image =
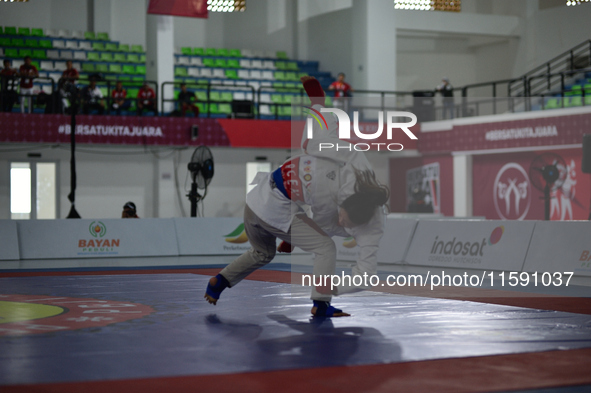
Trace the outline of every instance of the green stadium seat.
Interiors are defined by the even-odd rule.
[[[278,111],[278,115],[284,117],[291,117],[292,113],[291,106],[287,106],[287,105],[285,106],[279,106]]]
[[[88,31],[84,33],[84,38],[87,40],[95,40],[96,38],[95,33],[93,32]]]
[[[209,100],[212,101],[217,101],[215,102],[221,101],[221,96],[220,92],[216,91],[210,91],[209,96]]]
[[[287,60],[288,58],[286,52],[282,51],[278,51],[277,53],[276,51],[276,57],[279,59],[283,60]]]
[[[573,96],[565,102],[565,107],[582,106],[582,97],[580,96]]]
[[[20,49],[19,52],[19,57],[31,56],[32,58],[32,50],[30,49]]]
[[[23,27],[19,27],[18,30],[18,35],[29,36],[31,34],[30,29],[31,28]]]
[[[129,52],[130,50],[130,48],[128,44],[119,44],[118,49],[121,52]]]
[[[103,96],[104,97],[108,97],[108,88],[106,87],[99,87],[99,89],[101,92]]]
[[[227,60],[227,67],[232,68],[240,68],[240,65],[239,60],[233,59],[229,59],[231,60]]]
[[[105,41],[109,41],[109,37],[108,33],[104,32],[100,32],[96,34],[96,39],[98,40]]]
[[[296,62],[288,62],[286,63],[287,67],[287,70],[298,71],[299,69]]]
[[[287,68],[286,62],[280,61],[276,61],[275,64],[275,68],[278,70],[286,70]]]
[[[216,56],[217,54],[217,50],[214,48],[207,48],[205,52],[205,56]]]
[[[47,49],[49,49],[53,48],[52,41],[50,40],[39,40],[39,47]]]
[[[215,63],[214,59],[208,58],[204,58],[203,61],[203,65],[207,67],[215,67]]]
[[[141,63],[145,63],[146,61],[146,56],[145,54],[141,54],[140,57],[140,61]]]
[[[39,71],[40,65],[41,64],[37,61],[31,61],[31,64],[37,68]]]
[[[277,90],[282,90],[285,86],[286,85],[282,82],[273,82],[272,85],[273,88]]]
[[[10,38],[0,37],[0,47],[7,47],[11,46],[11,40]]]
[[[276,71],[274,74],[275,81],[276,80],[282,81],[286,80],[285,72],[281,71]]]
[[[95,68],[96,72],[107,73],[108,73],[108,65],[106,64],[97,64]]]
[[[182,47],[181,49],[181,53],[184,55],[193,55],[193,51],[192,48],[188,47]]]
[[[0,35],[3,35],[4,34],[4,30],[2,26],[0,26]]]
[[[586,97],[587,95],[591,95],[591,82],[590,84],[586,84],[583,86],[585,93]]]
[[[116,81],[118,79],[117,76],[113,75],[106,75],[104,78],[109,81]]]
[[[113,56],[111,53],[107,52],[102,52],[100,55],[100,61],[105,62],[112,62],[113,60]]]
[[[7,48],[4,51],[4,53],[5,57],[10,58],[17,58],[19,57],[18,50],[19,49]]]
[[[188,76],[187,69],[183,67],[176,67],[175,70],[175,77],[186,77]]]
[[[123,53],[115,53],[113,57],[114,62],[125,63],[127,62],[127,58],[125,54]]]
[[[237,76],[237,71],[233,69],[227,69],[226,71],[225,69],[225,74],[228,79],[239,79],[238,74]]]
[[[25,46],[31,48],[35,48],[39,47],[38,40],[34,39],[26,39],[25,42]]]
[[[139,89],[137,88],[131,88],[127,90],[127,96],[130,98],[137,98],[139,91]]]
[[[283,99],[281,94],[272,94],[271,97],[271,101],[276,104],[281,104],[283,103]]]
[[[217,54],[217,56],[224,57],[229,57],[229,51],[230,50],[226,49],[221,48],[223,49],[218,49]]]
[[[208,104],[200,102],[198,102],[195,104],[199,109],[201,114],[202,113],[207,113],[208,109]]]
[[[5,27],[4,30],[4,34],[7,35],[17,35],[17,31],[16,27]]]
[[[115,73],[119,74],[122,73],[122,68],[120,64],[110,64],[109,67],[109,72],[111,73]]]
[[[33,28],[31,31],[31,35],[33,36],[40,37],[45,37],[44,30],[40,28]]]
[[[558,108],[560,107],[560,103],[558,98],[551,98],[547,99],[544,109],[553,109]]]
[[[138,55],[136,54],[130,54],[128,55],[127,56],[127,62],[134,63],[139,63],[140,61],[140,59]]]
[[[193,55],[200,56],[204,56],[205,54],[205,50],[202,48],[193,48]]]
[[[146,73],[146,69],[145,65],[139,65],[137,66],[136,67],[136,75],[145,75]]]
[[[35,59],[46,59],[46,50],[36,49],[32,51],[32,55],[31,57]]]
[[[197,100],[202,101],[207,101],[207,93],[204,91],[197,91],[195,92],[197,99]]]
[[[229,56],[232,57],[242,57],[241,52],[239,49],[230,49],[229,52]]]
[[[299,81],[298,75],[294,72],[286,72],[285,75],[286,80],[289,81]]]
[[[11,41],[12,46],[17,47],[24,47],[24,40],[19,38],[12,38]]]
[[[220,114],[226,114],[228,115],[232,113],[232,111],[231,104],[225,103],[221,103],[223,104],[218,104],[218,109],[217,113]]]
[[[94,64],[86,62],[84,63],[82,63],[82,71],[85,72],[90,73],[94,73],[96,69]],[[89,54],[90,56],[90,53]]]
[[[87,55],[87,61],[100,61],[100,56],[98,52],[88,52]]]
[[[131,81],[131,77],[129,76],[119,76],[118,80],[123,82],[130,81]]]
[[[143,47],[142,45],[132,45],[131,47],[131,51],[134,52],[138,53],[142,53],[144,52]]]
[[[222,92],[220,97],[220,101],[225,102],[232,102],[233,100],[233,94],[230,92]]]
[[[95,42],[93,43],[92,44],[92,49],[95,51],[105,51],[105,47],[104,43]]]
[[[325,106],[329,107],[333,106],[333,102],[332,97],[327,95],[325,98]],[[305,97],[308,98],[309,101],[309,98],[307,96]]]
[[[227,63],[225,59],[221,59],[217,58],[219,59],[215,59],[215,67],[218,68],[228,68]]]
[[[116,52],[119,50],[119,49],[117,44],[112,42],[108,42],[105,44],[105,48],[107,51]]]

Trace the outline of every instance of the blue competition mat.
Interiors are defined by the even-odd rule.
[[[103,380],[261,371],[345,365],[379,364],[420,360],[490,355],[591,347],[591,316],[452,300],[413,297],[369,292],[334,299],[334,305],[352,314],[351,318],[325,319],[310,318],[309,289],[283,284],[246,280],[223,293],[217,306],[210,305],[202,298],[208,277],[194,274],[140,274],[6,278],[0,280],[0,385],[52,382]]]

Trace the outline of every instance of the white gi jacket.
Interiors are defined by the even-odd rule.
[[[292,200],[288,199],[274,184],[271,173],[259,173],[253,182],[258,185],[247,194],[246,203],[258,217],[270,225],[285,232],[289,231],[293,217],[305,207],[310,206],[313,220],[330,236],[354,237],[361,251],[357,263],[353,268],[353,274],[376,274],[378,245],[383,235],[384,217],[382,209],[378,208],[369,223],[351,228],[344,228],[338,225],[338,210],[343,201],[355,193],[354,187],[356,182],[354,169],[363,170],[372,169],[370,163],[362,152],[344,150],[334,151],[320,151],[318,147],[320,143],[338,143],[342,146],[348,143],[338,140],[336,118],[331,113],[323,113],[328,126],[321,127],[314,122],[313,138],[308,140],[304,132],[302,143],[302,155],[293,158],[282,165],[284,175],[289,172],[290,176],[285,182],[286,189],[292,186]],[[322,107],[316,104],[313,108],[319,111]]]

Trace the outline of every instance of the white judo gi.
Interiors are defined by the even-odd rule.
[[[377,274],[377,249],[383,233],[384,217],[382,209],[378,208],[368,223],[350,228],[338,226],[338,211],[344,200],[355,193],[355,170],[371,170],[371,166],[363,153],[354,151],[342,151],[327,153],[319,150],[319,144],[328,142],[346,144],[337,138],[337,122],[333,115],[325,114],[328,127],[315,125],[312,139],[303,138],[301,155],[292,158],[280,167],[281,178],[274,177],[273,173],[259,173],[255,179],[257,185],[247,194],[244,222],[246,232],[252,248],[222,270],[221,274],[234,286],[253,271],[270,262],[276,254],[276,237],[315,255],[313,275],[330,275],[335,273],[336,259],[336,246],[331,236],[354,237],[360,249],[360,255],[352,271],[352,275]],[[330,302],[332,296],[313,288],[311,299]],[[351,292],[362,288],[340,286],[335,294]],[[304,212],[308,206],[311,213],[311,219]],[[314,106],[319,111],[321,106]]]

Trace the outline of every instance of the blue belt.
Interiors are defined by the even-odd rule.
[[[285,188],[284,183],[283,177],[281,171],[281,167],[279,167],[279,168],[272,172],[272,178],[277,188],[286,198],[291,199],[288,194]]]

